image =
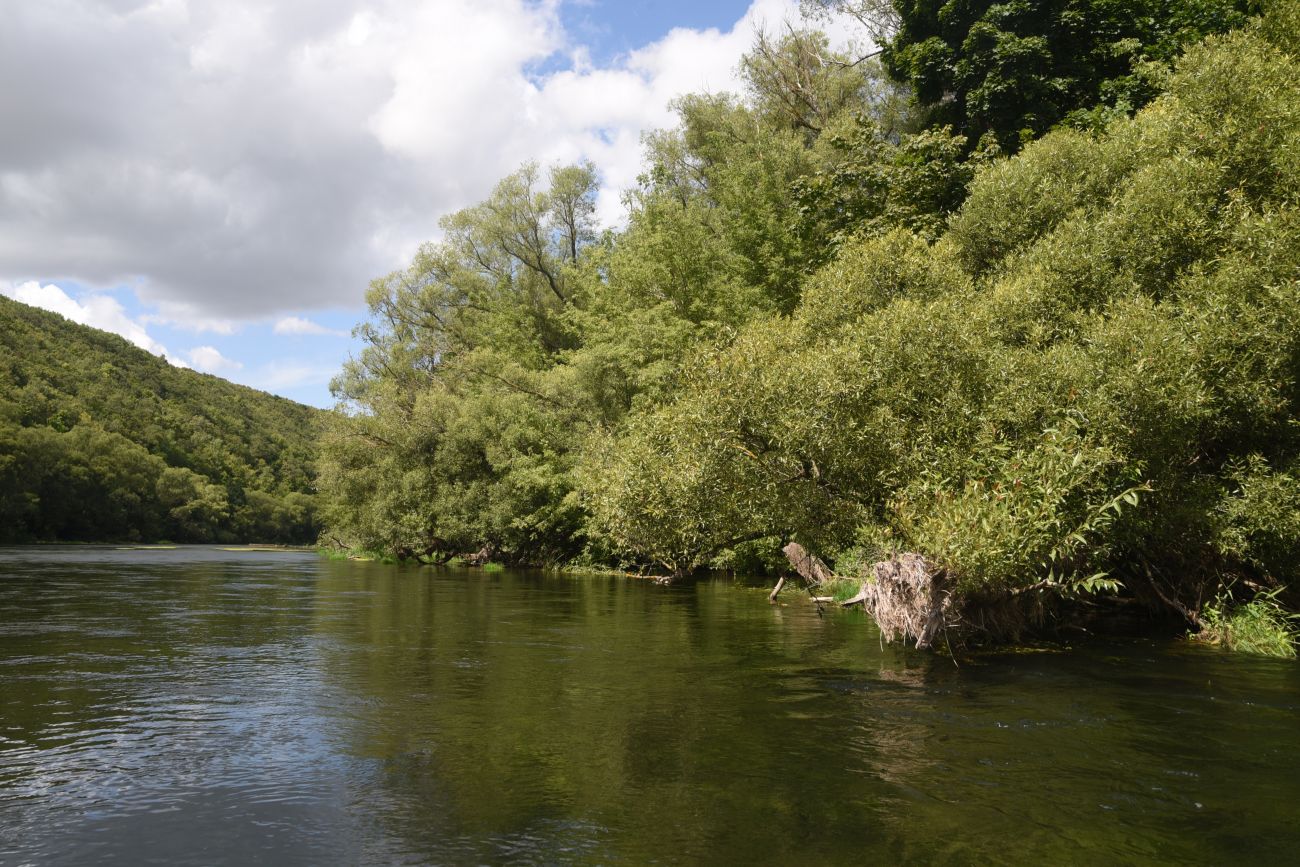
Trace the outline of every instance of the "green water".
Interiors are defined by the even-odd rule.
[[[785,607],[768,607],[764,592],[721,581],[671,588],[618,579],[438,570],[319,560],[312,555],[191,549],[135,551],[82,547],[0,550],[0,864],[717,863],[1294,863],[1300,855],[1300,666],[1293,662],[1234,657],[1176,642],[1098,642],[1059,652],[997,654],[961,662],[885,647],[859,613],[818,612],[792,592]]]

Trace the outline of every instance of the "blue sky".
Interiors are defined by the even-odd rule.
[[[437,239],[437,218],[482,199],[498,179],[529,159],[549,165],[590,158],[602,174],[599,215],[609,225],[620,221],[619,194],[640,171],[640,133],[673,122],[666,104],[680,92],[736,89],[735,65],[758,25],[775,26],[795,15],[796,0],[737,2],[561,2],[557,0],[333,0],[268,4],[255,0],[190,0],[186,4],[104,0],[70,6],[38,0],[8,0],[0,6],[0,100],[8,119],[0,134],[0,292],[108,330],[181,364],[317,406],[332,405],[327,382],[357,346],[349,332],[365,314],[363,299],[368,280],[405,265],[420,242]]]
[[[608,63],[618,56],[660,39],[674,28],[700,29],[730,29],[749,8],[749,2],[692,2],[688,0],[624,0],[620,2],[605,2],[594,0],[588,3],[570,3],[561,8],[561,17],[565,26],[576,38],[591,47],[594,63]]]

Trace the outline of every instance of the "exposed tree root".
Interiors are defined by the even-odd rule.
[[[873,564],[870,579],[862,584],[859,594],[841,604],[845,606],[861,604],[876,622],[887,641],[901,640],[914,642],[917,648],[931,647],[937,635],[945,628],[951,607],[951,595],[945,586],[944,573],[933,569],[921,555],[907,553]]]
[[[972,640],[1015,641],[1030,627],[1042,624],[1045,611],[1042,596],[1037,587],[984,597],[960,596],[954,593],[950,576],[917,553],[904,553],[872,565],[868,579],[862,583],[859,593],[840,604],[845,607],[861,604],[879,627],[886,642],[905,641],[919,649],[932,648],[939,639],[953,645],[964,644]]]
[[[474,553],[463,555],[462,559],[466,566],[476,567],[485,565],[491,561],[495,553],[492,546],[489,544],[483,546],[480,550]]]

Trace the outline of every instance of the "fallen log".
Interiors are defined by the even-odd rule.
[[[478,551],[471,554],[463,555],[462,559],[465,566],[480,567],[489,563],[494,555],[494,549],[490,544],[486,544]]]
[[[782,551],[796,572],[807,581],[810,586],[818,586],[833,579],[833,574],[827,565],[798,543],[792,542],[783,547]]]

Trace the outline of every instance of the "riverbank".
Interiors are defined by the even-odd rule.
[[[1158,608],[1148,607],[1133,597],[1107,596],[1079,599],[1021,602],[1010,612],[1002,601],[998,602],[1004,620],[995,630],[986,621],[981,629],[950,632],[941,623],[927,640],[918,642],[919,634],[907,631],[905,623],[920,623],[933,614],[925,610],[893,615],[893,626],[882,629],[883,640],[928,647],[934,644],[942,654],[968,644],[1013,647],[1025,641],[1057,640],[1082,634],[1165,637],[1180,635],[1189,640],[1234,652],[1294,659],[1300,646],[1300,615],[1285,608],[1279,601],[1280,591],[1265,591],[1237,604],[1226,593],[1205,606],[1197,628],[1190,629]],[[799,599],[810,606],[835,605],[862,605],[864,592],[872,580],[827,572],[823,581],[814,585],[796,577],[788,580],[786,598]],[[497,562],[475,563],[467,558],[455,557],[436,562],[369,551],[348,552],[322,547],[315,551],[325,559],[479,570],[496,574],[511,567]],[[673,583],[670,576],[573,563],[565,566],[538,567],[539,571],[563,575],[613,577],[664,584]],[[746,579],[742,586],[770,591],[769,600],[776,603],[779,591],[755,576]],[[878,608],[868,608],[866,616],[879,623]],[[921,598],[915,594],[904,594],[913,605]]]

